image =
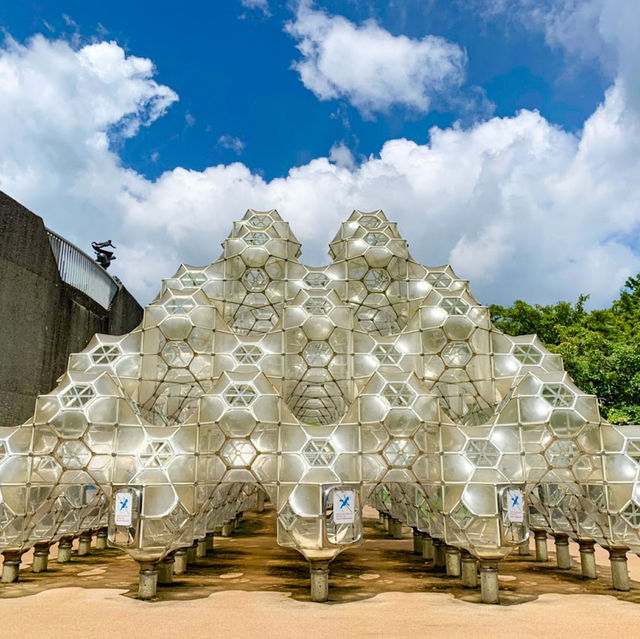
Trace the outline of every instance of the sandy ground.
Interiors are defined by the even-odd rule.
[[[364,546],[344,552],[332,565],[330,603],[316,605],[308,600],[308,566],[296,552],[275,545],[273,513],[249,514],[232,539],[215,538],[215,550],[171,586],[159,587],[156,602],[136,601],[137,566],[117,550],[94,551],[87,557],[76,557],[67,565],[50,562],[50,573],[30,573],[30,556],[25,554],[20,583],[0,585],[0,637],[88,638],[169,637],[319,638],[424,637],[500,638],[504,637],[623,638],[640,636],[640,558],[628,555],[632,589],[630,593],[616,593],[610,589],[607,552],[597,552],[599,579],[585,582],[579,574],[577,545],[571,547],[575,567],[570,571],[556,571],[552,544],[549,564],[538,564],[530,557],[515,556],[501,563],[501,606],[479,604],[479,593],[462,589],[458,580],[434,573],[423,559],[413,554],[410,534],[403,540],[391,540],[373,520],[367,522]]]

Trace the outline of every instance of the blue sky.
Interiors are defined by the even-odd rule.
[[[591,292],[595,305],[608,302],[628,276],[640,270],[637,141],[639,108],[634,27],[640,27],[640,6],[631,0],[571,0],[319,1],[235,0],[181,4],[166,1],[93,3],[4,0],[0,6],[0,26],[6,35],[0,53],[0,81],[10,86],[0,117],[0,187],[43,217],[47,225],[85,247],[91,240],[110,236],[121,246],[115,271],[144,302],[179,263],[213,262],[229,225],[247,209],[277,207],[303,242],[309,263],[323,262],[327,242],[353,208],[384,208],[389,217],[398,220],[416,258],[432,266],[450,261],[485,303],[521,298],[543,303]]]

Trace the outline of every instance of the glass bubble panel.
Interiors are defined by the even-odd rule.
[[[207,281],[207,277],[204,272],[200,271],[188,271],[179,277],[180,282],[186,287],[199,287]]]
[[[269,237],[266,233],[262,232],[250,232],[242,238],[250,245],[255,246],[262,246],[268,241]]]
[[[621,516],[633,527],[636,528],[640,528],[640,506],[634,502],[632,502],[621,512]]]
[[[190,296],[176,296],[167,301],[164,305],[167,312],[171,315],[185,315],[195,308],[195,303]]]
[[[310,366],[317,367],[322,367],[327,365],[333,356],[334,353],[330,346],[326,342],[318,341],[310,341],[305,347],[302,354],[305,360]]]
[[[262,351],[257,345],[241,345],[234,350],[233,353],[235,357],[240,364],[247,364],[256,365],[260,360],[262,356]]]
[[[559,440],[551,444],[545,453],[545,456],[550,465],[561,468],[566,468],[572,465],[578,456],[579,454],[579,449],[573,441]]]
[[[626,454],[639,464],[640,462],[640,440],[636,439],[629,439],[627,443],[626,450]]]
[[[302,452],[307,462],[312,466],[330,466],[335,459],[336,455],[333,447],[329,441],[321,439],[311,439],[306,444]]]
[[[465,446],[464,453],[471,462],[478,467],[495,467],[500,457],[500,452],[494,444],[487,440],[481,439],[470,439]]]
[[[164,468],[174,456],[174,450],[170,442],[166,441],[149,441],[143,448],[139,454],[140,461],[144,466],[146,468]]]
[[[515,358],[523,365],[538,365],[541,363],[543,355],[539,349],[532,345],[521,345],[519,344],[514,346],[512,353]]]
[[[414,442],[411,439],[397,438],[391,440],[384,450],[383,454],[387,461],[391,466],[402,467],[409,467],[414,462],[418,455],[418,450]]]
[[[380,292],[386,290],[391,282],[391,278],[387,271],[382,269],[370,269],[364,277],[364,283],[368,290],[374,292]]]
[[[56,456],[62,465],[70,469],[79,469],[84,467],[89,461],[91,457],[91,453],[83,443],[79,441],[66,441],[59,445],[56,452]]]
[[[324,299],[320,297],[309,298],[303,305],[303,308],[311,315],[321,316],[326,315],[332,310],[333,306],[329,301]]]
[[[375,346],[372,354],[376,357],[381,364],[390,365],[397,365],[402,357],[402,353],[392,344],[379,344]]]
[[[271,225],[273,220],[270,216],[264,215],[255,215],[250,217],[247,223],[252,226],[259,229],[266,229]]]
[[[233,407],[247,407],[252,404],[256,397],[255,389],[250,384],[232,384],[224,393],[224,397],[228,404]]]
[[[426,277],[426,281],[430,284],[435,288],[440,289],[447,289],[451,284],[453,280],[450,276],[445,273],[439,272],[429,273]]]
[[[572,406],[575,398],[575,396],[573,392],[563,384],[543,384],[541,394],[544,399],[552,406],[556,408],[567,408]]]
[[[377,217],[373,216],[365,215],[360,218],[359,221],[360,225],[369,230],[372,230],[377,228],[380,226],[381,222]]]
[[[256,455],[256,451],[252,444],[247,439],[230,439],[222,448],[221,454],[225,462],[232,467],[247,467],[252,463]]]
[[[92,386],[88,384],[73,384],[61,393],[60,397],[63,407],[70,409],[83,409],[95,396],[95,392]]]
[[[122,353],[118,345],[116,344],[112,344],[110,345],[101,345],[94,349],[90,354],[91,359],[94,365],[108,365],[115,361]]]
[[[404,407],[411,406],[414,402],[417,396],[415,391],[406,383],[389,383],[385,385],[382,391],[382,396],[387,400],[391,407]]]
[[[448,344],[442,352],[442,358],[447,366],[454,367],[461,367],[466,365],[472,357],[472,352],[468,345],[464,342],[453,342]]]
[[[443,298],[440,303],[440,307],[444,309],[449,315],[465,315],[469,309],[469,305],[465,301],[460,298]]]
[[[266,272],[260,268],[253,268],[246,270],[242,277],[242,281],[248,290],[254,292],[260,292],[264,290],[269,283],[269,278]]]
[[[328,277],[324,273],[316,272],[310,272],[305,276],[303,281],[311,288],[325,288],[329,281]]]
[[[389,239],[384,233],[378,232],[368,232],[364,237],[365,242],[371,246],[384,246],[388,243]]]
[[[162,356],[169,366],[176,367],[187,367],[193,358],[194,354],[190,347],[184,342],[168,342],[162,350]]]

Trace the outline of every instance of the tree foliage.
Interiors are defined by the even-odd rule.
[[[585,306],[588,296],[581,295],[576,303],[561,302],[547,306],[538,305],[532,306],[520,300],[509,307],[491,305],[492,320],[498,328],[511,335],[536,333],[551,352],[562,355],[566,370],[583,391],[599,396],[603,416],[613,423],[626,424],[640,424],[640,275],[628,279],[618,299],[608,309],[586,311]]]

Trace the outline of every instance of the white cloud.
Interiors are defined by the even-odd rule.
[[[37,37],[22,47],[10,41],[0,51],[0,85],[5,90],[0,105],[0,188],[45,218],[45,223],[84,248],[91,240],[111,238],[119,248],[113,270],[145,303],[158,291],[160,279],[173,273],[179,263],[206,264],[219,257],[216,247],[247,208],[278,209],[304,244],[304,258],[310,265],[326,262],[326,245],[351,210],[383,208],[409,240],[415,258],[434,266],[450,260],[461,276],[471,279],[473,290],[482,302],[509,302],[518,297],[537,302],[573,299],[581,292],[591,293],[597,305],[610,301],[627,276],[640,271],[640,179],[640,116],[621,75],[578,135],[562,130],[534,112],[523,111],[510,118],[497,118],[466,128],[433,129],[427,145],[401,139],[387,141],[378,154],[353,165],[342,145],[334,146],[328,158],[318,158],[269,183],[239,162],[198,171],[178,167],[151,181],[122,165],[111,139],[130,135],[160,116],[178,96],[153,80],[151,61],[126,55],[117,44],[104,42],[75,50],[65,43]]]
[[[312,91],[321,100],[345,98],[365,114],[387,110],[393,105],[402,105],[420,112],[429,111],[433,96],[450,93],[464,81],[466,54],[458,45],[436,36],[426,36],[421,39],[412,39],[402,35],[394,36],[372,20],[356,25],[345,18],[312,9],[308,2],[300,2],[294,20],[286,24],[285,30],[297,40],[302,59],[293,65],[305,87]]]
[[[223,135],[218,138],[218,144],[222,147],[226,149],[234,151],[236,154],[240,154],[245,148],[245,143],[240,139],[236,137],[229,135]]]
[[[258,9],[262,11],[265,16],[271,16],[268,0],[241,0],[241,5],[249,9]]]
[[[353,169],[355,165],[355,161],[352,152],[344,142],[333,144],[329,153],[329,160],[339,166],[344,167],[349,169]]]

